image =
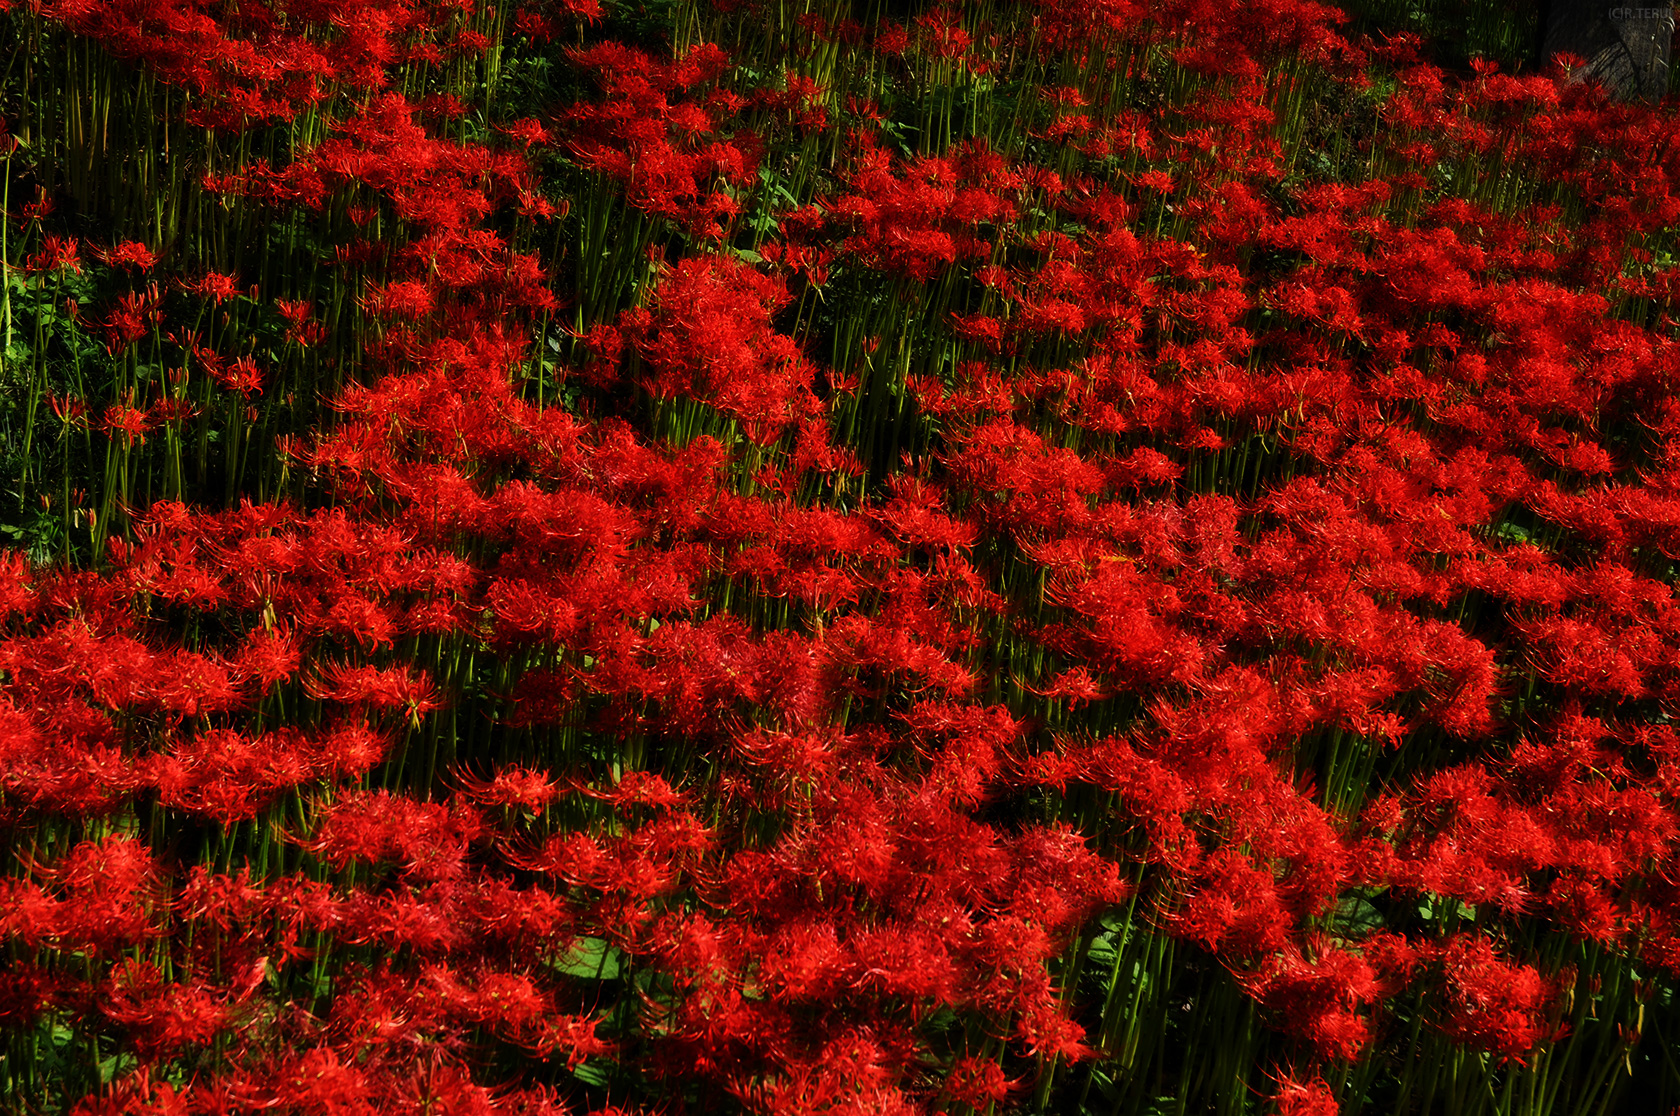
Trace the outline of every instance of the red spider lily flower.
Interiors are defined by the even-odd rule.
[[[890,56],[897,56],[904,52],[909,42],[909,31],[903,24],[887,23],[880,27],[874,35],[872,46],[876,52]]]
[[[765,945],[759,965],[759,978],[772,994],[783,1000],[822,1000],[832,996],[842,980],[845,955],[838,932],[832,923],[800,916],[779,926]]]
[[[1491,942],[1460,933],[1438,946],[1431,947],[1426,954],[1441,965],[1446,1010],[1436,1024],[1455,1041],[1500,1054],[1507,1059],[1517,1059],[1546,1037],[1544,1013],[1555,992],[1532,966],[1511,964],[1496,957]]]
[[[305,680],[305,692],[317,700],[368,706],[378,709],[401,708],[415,721],[445,704],[437,695],[430,678],[425,672],[401,666],[389,668],[332,663],[318,670],[313,677]]]
[[[327,335],[325,325],[312,320],[313,304],[310,300],[298,300],[276,299],[274,303],[276,310],[287,323],[286,336],[288,342],[307,348],[319,344]]]
[[[158,319],[156,285],[144,293],[127,292],[119,296],[115,305],[105,317],[97,323],[105,334],[107,351],[114,355],[123,352],[136,341],[146,336],[152,326]]]
[[[548,130],[537,120],[528,117],[516,120],[508,124],[500,126],[498,130],[509,136],[522,145],[528,147],[532,145],[550,143],[552,138]]]
[[[1307,1040],[1326,1058],[1356,1059],[1371,1036],[1369,1026],[1357,1013],[1360,1008],[1379,999],[1381,991],[1374,969],[1359,956],[1337,949],[1316,948],[1310,960],[1293,946],[1266,959],[1257,971],[1238,976],[1246,989],[1274,1016],[1282,1030]]]
[[[1133,180],[1138,187],[1159,194],[1172,194],[1176,188],[1173,177],[1166,172],[1158,170],[1152,170],[1138,174]]]
[[[80,843],[54,866],[35,866],[35,873],[64,898],[53,906],[46,933],[64,947],[86,949],[98,954],[115,953],[164,932],[156,920],[162,898],[156,861],[143,843],[123,835],[113,834],[100,841]]]
[[[363,775],[377,764],[385,759],[391,744],[390,738],[365,724],[352,722],[334,727],[323,734],[314,742],[314,749],[322,757],[321,764],[337,775],[354,778]]]
[[[621,809],[631,806],[650,806],[660,810],[671,810],[687,803],[687,797],[672,787],[660,776],[644,771],[626,771],[610,790],[597,790],[583,783],[573,782],[572,789],[588,796],[612,802]]]
[[[942,1087],[942,1096],[948,1096],[953,1102],[965,1105],[978,1112],[1006,1102],[1021,1086],[1021,1081],[1009,1079],[997,1062],[965,1055],[956,1059],[948,1071]]]
[[[416,107],[421,116],[435,121],[455,119],[464,116],[468,108],[455,94],[446,92],[425,96]],[[482,37],[472,32],[464,32],[463,37],[473,37],[478,41],[482,41]]]
[[[791,299],[778,281],[754,271],[732,257],[716,256],[685,259],[658,284],[653,312],[636,343],[650,372],[647,384],[656,395],[688,394],[713,404],[741,421],[749,436],[762,444],[771,440],[816,403],[810,389],[814,371],[791,340],[772,331],[771,316]]]
[[[112,737],[110,720],[78,701],[55,708],[49,722],[61,735],[47,738],[24,720],[7,717],[4,735],[0,735],[0,784],[15,801],[29,804],[32,809],[58,812],[71,816],[100,817],[120,808],[128,795],[144,782],[133,759],[105,742]]]
[[[181,288],[199,298],[207,300],[218,306],[229,299],[241,297],[244,293],[233,276],[208,270],[201,278],[191,281],[179,280]]]
[[[237,391],[249,398],[262,392],[266,375],[251,356],[243,356],[229,364],[215,363],[206,366],[218,384],[228,390]],[[200,350],[199,356],[203,357],[204,351]]]
[[[118,244],[108,249],[95,249],[95,255],[106,265],[114,267],[131,267],[142,272],[150,270],[157,262],[157,256],[145,246],[137,242],[130,241]]]
[[[231,876],[214,872],[199,864],[188,871],[185,881],[178,884],[174,896],[174,908],[181,917],[226,931],[264,915],[270,894],[263,888],[252,884],[248,867]]]
[[[190,400],[161,398],[153,402],[147,412],[157,426],[173,426],[177,428],[203,412]],[[184,382],[186,374],[185,368],[170,371],[170,379]]]
[[[247,634],[240,648],[231,661],[236,671],[245,678],[258,680],[263,694],[268,694],[275,684],[296,675],[302,660],[302,648],[288,627],[280,627],[275,629],[255,629]]]
[[[336,595],[319,621],[321,628],[325,631],[354,636],[367,648],[389,647],[396,633],[396,623],[390,612],[371,597],[355,592],[346,591]],[[402,704],[410,706],[411,715],[417,717],[439,706],[433,700],[428,677],[415,681],[410,696],[397,698],[402,691],[399,685],[389,680],[381,683],[365,680],[357,684],[381,689],[384,697],[371,699],[375,704],[392,705]]]
[[[459,802],[447,806],[420,802],[381,790],[351,793],[324,810],[310,837],[294,839],[304,848],[341,869],[353,861],[374,864],[387,861],[397,863],[408,876],[429,881],[458,878],[464,870],[465,851],[483,833],[483,823],[477,812]]]
[[[364,307],[369,313],[390,316],[405,320],[417,320],[430,313],[436,307],[432,290],[425,284],[409,280],[391,282],[383,287],[370,287],[364,301]]]
[[[473,801],[483,806],[516,807],[529,811],[540,811],[557,799],[562,791],[546,772],[512,766],[499,769],[491,779],[486,781],[473,779],[463,774],[456,777],[464,793]]]
[[[1278,891],[1276,878],[1270,870],[1257,867],[1247,857],[1226,848],[1212,854],[1200,870],[1204,882],[1170,917],[1169,925],[1176,934],[1202,942],[1210,950],[1240,957],[1284,949],[1295,921]]]
[[[1096,681],[1085,667],[1079,666],[1057,674],[1046,689],[1040,690],[1023,685],[1023,689],[1042,697],[1067,700],[1070,710],[1090,701],[1100,700],[1110,696],[1111,691]]]
[[[4,914],[0,914],[0,933],[19,940],[30,949],[37,949],[43,941],[52,941],[58,931],[60,902],[40,886],[24,880],[6,879],[0,887],[0,899],[4,899]]]
[[[491,45],[488,37],[479,32],[468,29],[458,32],[450,46],[453,52],[463,55],[481,54]]]
[[[518,193],[519,203],[518,211],[521,216],[541,221],[567,217],[571,210],[571,202],[562,198],[557,202],[528,190],[522,190]]]
[[[52,234],[43,236],[39,249],[24,262],[24,271],[33,274],[41,274],[51,272],[68,272],[80,274],[82,269],[76,240]]]
[[[1050,826],[1032,829],[1015,840],[1009,850],[1016,887],[1010,908],[1052,934],[1066,932],[1103,907],[1123,901],[1130,888],[1119,879],[1118,867],[1093,853],[1078,834],[1067,826]]]
[[[326,1047],[316,1047],[277,1066],[269,1076],[276,1086],[274,1102],[297,1111],[316,1111],[333,1114],[372,1111],[372,1106],[368,1103],[373,1086],[368,1072]]]
[[[231,1025],[234,1014],[226,996],[196,981],[184,985],[166,983],[157,966],[128,959],[113,969],[109,983],[100,1000],[100,1012],[127,1030],[128,1036],[142,1059],[166,1059],[178,1055],[184,1047],[204,1045]]]
[[[564,1051],[568,1068],[573,1069],[591,1058],[609,1056],[617,1050],[617,1044],[595,1035],[601,1020],[588,1015],[555,1014],[544,1019],[539,1033],[530,1044],[540,1056],[547,1058]]]
[[[1017,1024],[1015,1037],[1025,1045],[1026,1052],[1031,1056],[1064,1059],[1070,1063],[1094,1058],[1096,1052],[1084,1042],[1085,1032],[1083,1027],[1067,1017],[1053,1000],[1047,997],[1035,999],[1025,1007]]]
[[[978,536],[978,531],[972,524],[953,518],[947,513],[938,490],[916,478],[900,475],[889,479],[892,498],[875,513],[880,522],[903,542],[932,549],[957,550],[971,548]]]
[[[102,428],[113,438],[121,437],[124,446],[145,445],[147,432],[157,426],[149,411],[119,404],[114,404],[107,407],[102,419]]]
[[[34,1024],[48,1011],[57,1005],[67,983],[62,977],[56,976],[28,963],[15,963],[4,973],[0,973],[0,1024],[15,1027],[26,1027]]]
[[[218,660],[184,651],[172,651],[154,656],[153,664],[158,676],[148,685],[132,693],[127,703],[132,710],[149,709],[187,718],[194,718],[217,712],[225,712],[239,707],[243,700],[233,679],[225,664]]]
[[[1554,880],[1545,897],[1554,917],[1582,940],[1593,941],[1610,948],[1617,948],[1632,928],[1632,919],[1610,895],[1590,881],[1561,876]]]
[[[34,571],[25,555],[15,550],[0,551],[0,621],[10,620],[19,616],[26,618],[34,611],[36,596]]]
[[[854,1107],[854,1111],[879,1113],[883,1116],[910,1116],[915,1111],[909,1098],[895,1085],[894,1056],[869,1028],[853,1026],[828,1042],[816,1056],[788,1061],[777,1078],[743,1089],[745,1102],[757,1110],[772,1113],[837,1111],[843,1105]]]
[[[228,824],[254,817],[281,793],[320,775],[335,772],[331,760],[316,754],[310,743],[291,730],[265,734],[252,740],[230,730],[209,730],[186,740],[176,740],[168,752],[150,757],[143,765],[147,779],[158,788],[160,802]]]
[[[1338,1116],[1341,1108],[1329,1086],[1319,1078],[1304,1082],[1286,1073],[1278,1080],[1278,1089],[1273,1098],[1277,1107],[1277,1116]]]

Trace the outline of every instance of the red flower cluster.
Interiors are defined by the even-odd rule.
[[[1680,694],[1680,424],[1666,231],[1680,213],[1673,121],[1546,78],[1445,80],[1400,43],[1358,51],[1314,3],[1052,5],[1034,2],[927,9],[903,25],[790,24],[798,48],[773,75],[745,63],[774,6],[702,5],[680,30],[738,24],[733,50],[702,42],[668,60],[604,39],[566,53],[602,98],[469,131],[466,81],[507,28],[468,7],[47,7],[44,17],[191,95],[185,118],[234,132],[357,92],[283,154],[205,169],[212,204],[320,220],[319,289],[149,241],[91,248],[30,213],[16,243],[32,314],[92,284],[113,387],[52,405],[64,431],[104,450],[108,544],[88,569],[5,554],[0,566],[0,817],[22,855],[0,886],[1,1024],[40,1045],[69,1030],[120,1068],[63,1100],[91,1112],[567,1111],[629,1097],[775,1113],[977,1111],[1057,1086],[1123,1093],[1157,1035],[1196,1035],[1203,1003],[1243,1004],[1273,1031],[1235,1055],[1179,1054],[1188,1091],[1263,1049],[1278,1112],[1333,1112],[1338,1068],[1407,1033],[1441,1065],[1511,1074],[1601,1007],[1636,1029],[1652,981],[1680,975],[1676,701]],[[1303,124],[1341,99],[1377,121],[1350,181],[1311,181],[1285,164]],[[126,480],[137,460],[184,485],[187,434],[215,418],[226,493],[157,501]],[[529,230],[575,208],[582,248],[540,255]],[[533,44],[595,4],[514,13],[512,29]],[[243,484],[237,467],[274,447],[279,485]],[[588,186],[562,204],[539,179],[557,164]],[[1486,187],[1446,180],[1454,162],[1492,168]],[[555,278],[582,297],[563,332]],[[331,412],[282,430],[320,391]]]

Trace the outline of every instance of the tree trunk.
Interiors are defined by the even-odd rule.
[[[1613,6],[1581,0],[1548,0],[1542,5],[1540,61],[1546,65],[1560,52],[1584,58],[1587,64],[1573,72],[1571,80],[1591,80],[1601,83],[1616,100],[1658,101],[1667,93],[1669,56],[1675,20],[1672,6]]]

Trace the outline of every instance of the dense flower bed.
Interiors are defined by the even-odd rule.
[[[4,460],[12,490],[0,563],[1,1095],[25,1113],[326,1113],[1600,1112],[1680,1103],[1669,1039],[1680,1032],[1680,730],[1680,353],[1673,315],[1680,151],[1672,109],[1615,105],[1566,74],[1442,73],[1409,37],[1349,41],[1340,11],[1307,0],[801,5],[765,2],[52,0],[8,8]]]

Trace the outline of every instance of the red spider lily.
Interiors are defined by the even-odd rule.
[[[33,612],[36,601],[35,580],[34,572],[27,558],[18,551],[9,550],[0,552],[0,619],[28,618]]]
[[[159,320],[157,287],[154,283],[145,293],[130,292],[120,295],[115,305],[99,324],[106,336],[107,350],[113,355],[122,352],[149,333],[153,324]]]
[[[296,300],[276,299],[274,305],[287,324],[286,338],[290,342],[307,348],[319,344],[327,335],[326,327],[320,323],[312,320],[313,304],[307,300]]]
[[[317,700],[377,708],[401,708],[415,721],[445,704],[437,695],[429,677],[425,672],[403,667],[383,668],[334,663],[319,669],[313,677],[305,679],[305,691]]]
[[[192,738],[172,740],[169,750],[150,757],[140,765],[146,780],[156,786],[163,803],[226,822],[253,817],[282,792],[316,779],[360,775],[383,755],[383,742],[352,727],[307,734],[286,728],[249,739],[229,730],[211,730]]]
[[[166,984],[156,966],[128,960],[114,968],[108,986],[101,999],[100,1010],[114,1022],[125,1028],[142,1059],[165,1059],[180,1052],[183,1047],[204,1045],[231,1025],[234,1015],[224,996],[197,982],[186,986]]]
[[[126,836],[112,835],[103,840],[82,842],[52,866],[33,865],[35,874],[46,882],[47,892],[14,883],[14,897],[25,900],[13,908],[7,931],[31,940],[47,938],[65,948],[86,950],[96,955],[112,955],[164,932],[157,920],[160,895],[156,862],[143,844]]]
[[[609,801],[621,809],[636,805],[651,806],[661,810],[671,809],[685,804],[685,797],[673,788],[661,777],[644,772],[633,771],[625,773],[611,790],[596,790],[584,784],[575,784],[573,789],[583,794]]]
[[[530,118],[521,118],[508,124],[502,125],[499,130],[512,138],[523,146],[539,145],[551,142],[552,137],[547,129],[537,120]]]
[[[128,795],[144,782],[132,759],[110,745],[110,722],[85,705],[71,704],[55,709],[50,722],[63,736],[57,746],[49,743],[56,738],[41,733],[21,718],[10,718],[0,752],[0,784],[15,800],[35,810],[72,816],[103,816],[120,809]]]
[[[749,103],[786,118],[804,132],[818,132],[828,124],[827,108],[824,102],[828,91],[814,80],[791,72],[786,78],[786,87],[782,90],[762,88],[755,92]]]
[[[42,237],[40,246],[35,253],[28,258],[23,266],[24,271],[34,274],[51,272],[80,274],[82,269],[79,254],[79,247],[76,240],[53,234],[48,234]]]
[[[533,1043],[534,1049],[545,1058],[564,1051],[568,1067],[573,1068],[591,1058],[610,1055],[616,1051],[616,1044],[600,1038],[595,1033],[600,1021],[587,1015],[555,1015],[544,1019],[540,1033]]]
[[[207,368],[218,384],[228,390],[237,391],[249,398],[262,392],[266,375],[250,356],[239,358],[228,364],[207,362]],[[201,360],[205,354],[201,351]]]
[[[1024,1011],[1017,1025],[1016,1035],[1023,1043],[1028,1054],[1036,1057],[1065,1059],[1070,1062],[1087,1060],[1095,1056],[1095,1051],[1084,1043],[1085,1032],[1082,1027],[1062,1014],[1052,1002],[1036,1001]]]
[[[681,883],[685,866],[712,844],[711,836],[699,823],[684,814],[649,823],[622,839],[604,844],[581,834],[550,840],[540,852],[521,860],[523,867],[556,875],[572,886],[600,892],[606,902],[627,914],[653,899],[674,894]],[[634,934],[636,926],[626,926],[614,933]],[[644,911],[637,920],[646,919]]]
[[[1239,977],[1251,994],[1268,1010],[1276,1013],[1281,1028],[1308,1041],[1324,1056],[1355,1060],[1371,1037],[1368,1023],[1357,1014],[1362,1006],[1378,1001],[1381,990],[1375,971],[1360,957],[1342,950],[1320,948],[1311,960],[1294,950],[1267,958],[1259,970]]]
[[[1442,966],[1445,1010],[1437,1025],[1456,1040],[1512,1058],[1519,1057],[1548,1036],[1544,1030],[1543,1013],[1554,992],[1533,967],[1512,965],[1497,958],[1490,943],[1459,934],[1442,944],[1422,949],[1424,963],[1437,962]]]
[[[107,407],[102,420],[102,426],[112,438],[120,437],[125,446],[144,445],[147,433],[155,424],[148,411],[118,404]]]
[[[192,717],[238,707],[239,697],[224,666],[205,657],[182,651],[154,652],[143,643],[120,634],[101,638],[83,623],[69,622],[33,639],[19,639],[0,644],[0,657],[14,673],[14,692],[31,694],[43,708],[87,698],[110,710],[132,710]]]
[[[755,153],[737,143],[716,141],[701,148],[701,140],[715,133],[711,115],[696,103],[670,100],[672,94],[715,80],[730,68],[727,56],[713,44],[701,44],[675,65],[660,64],[646,55],[613,43],[573,53],[575,62],[594,70],[608,100],[601,106],[576,106],[566,114],[579,135],[570,144],[577,157],[586,165],[627,183],[627,201],[641,210],[682,221],[694,233],[713,240],[724,233],[717,217],[732,217],[733,198],[709,185],[714,179],[738,191],[748,187],[757,170]]]
[[[1285,1075],[1280,1079],[1275,1097],[1278,1116],[1336,1116],[1341,1110],[1333,1092],[1323,1080],[1315,1079],[1303,1082],[1292,1075]]]
[[[776,1081],[753,1087],[748,1094],[749,1102],[769,1112],[826,1111],[841,1103],[855,1104],[861,1109],[896,1116],[905,1116],[914,1111],[908,1097],[895,1086],[895,1061],[868,1030],[833,1039],[814,1060],[790,1063]]]
[[[924,280],[961,257],[984,255],[987,246],[975,235],[979,225],[1009,220],[1015,214],[1012,200],[994,195],[989,189],[963,184],[957,167],[974,174],[974,163],[987,167],[987,160],[921,159],[905,167],[901,176],[893,173],[888,152],[868,149],[853,180],[853,192],[834,201],[832,211],[859,228],[841,248],[872,266]],[[1016,182],[999,172],[993,190]]]
[[[652,315],[635,327],[636,344],[650,373],[646,383],[656,397],[685,394],[711,403],[740,420],[748,436],[761,443],[770,441],[815,403],[810,391],[813,370],[791,340],[772,331],[770,317],[791,298],[781,285],[727,256],[684,259],[656,288]]]
[[[935,549],[965,549],[972,546],[977,537],[977,531],[972,525],[953,518],[947,514],[937,490],[914,478],[901,476],[890,479],[894,497],[877,511],[880,521],[903,542]]]
[[[9,972],[0,976],[0,1019],[7,1026],[28,1026],[34,1024],[47,1011],[54,1007],[68,982],[28,964],[17,964]]]
[[[329,807],[308,838],[298,838],[303,847],[341,869],[353,861],[376,863],[386,860],[400,865],[404,873],[422,880],[442,880],[458,876],[464,869],[462,861],[468,846],[479,838],[483,826],[476,812],[462,806],[445,807],[376,791],[352,794]]]
[[[482,781],[462,775],[458,777],[462,789],[473,801],[485,806],[509,807],[515,806],[532,811],[543,809],[560,796],[560,789],[547,773],[515,767],[499,769],[491,779]]]
[[[967,1105],[978,1112],[993,1105],[1005,1102],[1021,1083],[1010,1079],[996,1062],[964,1056],[954,1062],[946,1078],[942,1093],[956,1103]]]
[[[202,1074],[180,1095],[131,1081],[119,1095],[156,1108],[484,1108],[502,1042],[570,1063],[621,1053],[654,1091],[717,1087],[766,1110],[998,1102],[1020,1056],[1083,1058],[1080,954],[1128,859],[1149,876],[1128,941],[1163,927],[1209,948],[1310,1057],[1352,1057],[1373,1038],[1369,1008],[1412,981],[1443,1042],[1513,1054],[1546,1037],[1544,980],[1477,930],[1445,943],[1366,935],[1356,955],[1309,932],[1354,886],[1438,897],[1491,905],[1514,941],[1553,927],[1672,968],[1675,900],[1659,877],[1673,844],[1679,748],[1650,716],[1680,691],[1668,589],[1680,472],[1661,296],[1672,284],[1650,255],[1675,214],[1661,129],[1484,69],[1458,90],[1395,43],[1375,49],[1407,69],[1371,131],[1370,164],[1430,172],[1298,190],[1283,182],[1271,113],[1309,95],[1294,50],[1328,91],[1356,92],[1358,58],[1319,7],[1033,4],[984,27],[953,7],[863,31],[803,20],[785,74],[764,90],[713,47],[667,62],[612,44],[577,51],[606,96],[561,118],[576,161],[643,214],[673,260],[627,317],[575,326],[590,363],[557,407],[529,315],[554,309],[543,266],[489,225],[527,235],[542,187],[518,152],[441,138],[465,102],[439,62],[486,45],[459,11],[385,2],[341,20],[269,13],[43,9],[192,92],[193,112],[270,120],[330,95],[356,105],[318,147],[224,174],[227,221],[259,203],[380,217],[388,245],[335,246],[379,321],[355,339],[323,332],[353,301],[277,301],[286,353],[226,345],[245,323],[224,278],[189,287],[208,323],[182,343],[227,388],[342,378],[331,424],[285,442],[303,506],[153,507],[100,574],[1,569],[0,809],[15,827],[55,814],[252,820],[294,788],[303,851],[333,867],[394,866],[378,886],[314,885],[265,852],[268,882],[189,876],[169,917],[196,924],[191,948],[130,925],[99,948],[173,951],[171,981],[136,962],[98,980],[117,1042],[197,1058]],[[887,121],[923,76],[1026,59],[1072,86],[1015,128],[1053,168],[970,143],[936,158],[889,155]],[[306,786],[362,777],[394,742],[360,717],[393,708],[484,757],[453,803]],[[874,372],[817,377],[778,314],[830,268],[847,306],[800,305],[796,328],[857,310]],[[189,429],[183,399],[100,395],[122,465],[145,475]],[[8,884],[6,929],[26,947],[62,953],[88,940],[69,887]],[[1570,212],[1443,201],[1438,165],[1495,166],[1507,152]],[[750,466],[711,437],[675,449],[639,434],[619,377],[640,377],[660,413],[746,430]],[[908,459],[863,461],[833,416],[884,401],[902,409]],[[149,292],[115,304],[106,337],[141,370],[167,307]],[[1107,111],[1147,56],[1194,82],[1147,118]],[[576,935],[609,944],[632,977],[573,980],[553,963]],[[752,214],[772,270],[696,250]],[[846,141],[821,116],[856,63],[874,68],[847,108],[866,134]],[[92,991],[18,983],[21,1013],[72,1012]],[[1334,1107],[1309,1066],[1279,1081],[1281,1111]],[[358,710],[347,722],[285,727],[299,691]],[[96,901],[164,923],[157,878]],[[1006,1052],[988,1062],[939,1027],[945,1007]],[[432,726],[433,681],[490,714]],[[380,656],[438,652],[436,670],[344,660],[351,641]],[[419,105],[384,91],[395,64],[430,83]],[[780,184],[832,198],[785,213],[765,209]],[[1026,821],[1020,810],[1053,809],[1108,841]],[[250,825],[214,837],[233,859],[262,844]],[[331,1017],[285,996],[332,980]],[[1360,809],[1364,763],[1393,791]],[[509,883],[523,869],[556,876],[559,893]],[[529,35],[553,33],[550,10],[515,15]],[[979,116],[1004,80],[956,96]],[[270,422],[308,400],[271,387]],[[250,1011],[252,1036],[204,1030]],[[498,807],[498,846],[470,803]],[[343,946],[386,959],[357,975]],[[1128,229],[1146,208],[1169,236]]]
[[[287,628],[256,629],[247,634],[241,647],[231,662],[241,675],[258,681],[264,694],[268,693],[276,683],[292,677],[298,672],[302,661],[302,648]]]
[[[409,320],[421,318],[430,313],[435,307],[433,293],[424,283],[408,280],[390,283],[382,288],[370,288],[364,303],[369,312]]]
[[[151,270],[157,263],[158,257],[144,245],[137,242],[130,241],[118,244],[108,249],[96,249],[95,254],[105,265],[113,267],[130,267],[142,272]]]
[[[1206,880],[1171,917],[1175,932],[1204,944],[1208,948],[1227,956],[1241,957],[1272,952],[1284,947],[1294,921],[1277,890],[1277,881],[1270,871],[1255,867],[1246,857],[1221,849],[1208,858],[1202,869]]]
[[[304,1110],[316,1109],[330,1112],[352,1108],[368,1098],[372,1088],[367,1071],[357,1068],[327,1048],[318,1047],[286,1060],[285,1064],[275,1067],[271,1077],[278,1087],[275,1091],[277,1102]]]
[[[227,300],[242,296],[242,291],[234,276],[210,271],[194,281],[179,280],[181,287],[198,298],[207,300],[218,306]]]

